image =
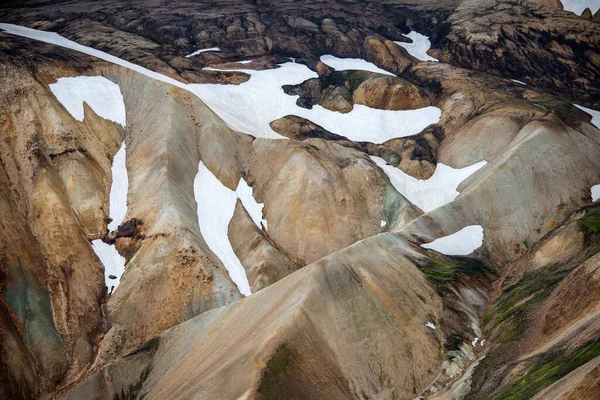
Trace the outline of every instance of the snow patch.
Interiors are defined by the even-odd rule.
[[[383,220],[382,219],[380,223],[380,227],[382,227],[382,228],[386,226],[387,224],[387,222]]]
[[[519,84],[524,85],[526,86],[527,84],[521,81],[513,79],[510,80]]]
[[[304,65],[293,62],[280,65],[277,69],[258,71],[240,69],[252,76],[249,80],[239,85],[199,84],[185,84],[171,78],[98,50],[78,44],[62,37],[56,33],[41,31],[10,24],[0,23],[0,29],[8,33],[41,41],[78,51],[130,69],[149,77],[193,92],[233,129],[260,137],[284,139],[270,128],[269,122],[290,114],[306,118],[333,132],[357,141],[369,141],[380,143],[393,138],[413,135],[418,133],[428,125],[439,122],[441,110],[433,106],[415,110],[395,111],[371,109],[357,104],[352,112],[344,114],[327,110],[317,105],[310,110],[296,106],[297,96],[288,96],[283,91],[282,86],[287,84],[294,85],[311,78],[316,78],[317,74]]]
[[[266,219],[263,219],[263,213],[264,203],[258,203],[253,196],[253,189],[247,184],[245,180],[241,178],[238,184],[236,191],[238,197],[256,225],[260,228],[263,221],[266,227]]]
[[[345,136],[354,141],[366,141],[381,143],[393,138],[408,136],[417,134],[430,124],[439,122],[442,110],[432,106],[414,110],[393,111],[373,109],[363,105],[355,105],[351,112],[344,114],[326,109],[317,104],[310,110],[297,106],[296,101],[299,96],[290,96],[284,93],[282,86],[299,84],[308,79],[316,78],[317,74],[304,65],[295,63],[284,63],[275,69],[258,71],[243,69],[239,70],[252,76],[249,80],[239,85],[199,84],[191,84],[189,88],[226,122],[232,129],[265,138],[285,138],[272,130],[269,123],[287,115],[294,115],[308,119],[334,133]],[[210,67],[205,70],[216,70]]]
[[[584,12],[586,8],[590,9],[593,16],[600,8],[600,1],[596,0],[560,0],[563,5],[563,10],[570,11],[580,16]]]
[[[365,60],[356,58],[339,58],[332,55],[322,55],[320,58],[321,62],[331,67],[336,71],[353,70],[362,70],[395,76],[394,74],[387,71],[378,67],[374,64]]]
[[[120,255],[114,245],[110,245],[98,239],[92,241],[92,249],[100,260],[104,267],[105,284],[110,294],[114,293],[120,283],[120,279],[124,271],[126,259]],[[110,279],[111,274],[117,278],[115,279]]]
[[[394,42],[407,50],[409,54],[418,59],[422,61],[430,61],[439,62],[439,60],[435,58],[428,55],[427,52],[431,47],[431,43],[428,37],[419,33],[415,31],[411,31],[408,35],[402,35],[409,38],[412,40],[412,43],[400,42],[398,41]]]
[[[125,107],[122,95],[119,86],[111,81],[101,76],[80,76],[76,77],[67,77],[59,78],[56,83],[48,85],[55,96],[73,117],[78,121],[83,121],[84,117],[84,109],[83,102],[87,103],[96,114],[101,117],[119,124],[125,127]]]
[[[488,163],[485,160],[464,168],[456,169],[439,162],[434,173],[428,180],[419,180],[405,173],[398,168],[389,165],[382,158],[376,157],[370,157],[386,174],[397,191],[426,213],[451,202],[460,194],[457,190],[459,184]]]
[[[254,60],[242,60],[244,61],[239,61],[236,63],[241,64],[248,64],[252,62]]]
[[[437,329],[436,328],[434,324],[430,322],[428,322],[424,325],[427,327],[431,328],[433,330]]]
[[[111,169],[112,173],[112,183],[109,196],[109,216],[112,220],[108,226],[109,231],[113,231],[117,229],[120,224],[124,221],[127,211],[128,178],[126,166],[126,150],[125,141],[123,141],[122,145],[114,157]]]
[[[479,340],[480,339],[476,337],[472,342],[471,341],[473,347],[475,347]]]
[[[591,187],[591,191],[592,201],[594,202],[600,199],[600,184],[599,184]]]
[[[233,250],[228,235],[228,227],[234,213],[236,202],[241,192],[242,202],[246,201],[249,206],[248,211],[257,225],[260,221],[260,216],[256,222],[257,210],[263,208],[253,199],[249,201],[248,196],[252,197],[252,190],[246,188],[247,184],[240,182],[236,191],[231,190],[221,183],[211,171],[200,161],[197,175],[194,180],[194,194],[197,204],[199,226],[202,236],[209,247],[221,261],[224,265],[233,281],[244,296],[249,296],[251,292],[246,272],[239,259]]]
[[[125,142],[123,141],[122,145],[113,159],[111,170],[112,174],[112,182],[109,195],[109,215],[112,220],[107,229],[112,232],[118,228],[125,218],[127,210],[128,179],[126,165],[126,157]],[[92,241],[92,248],[104,266],[105,284],[110,294],[114,293],[119,285],[121,276],[124,272],[126,259],[119,254],[114,244],[110,245],[99,239]],[[109,278],[111,275],[117,277],[114,279]]]
[[[222,50],[218,47],[214,47],[210,48],[202,49],[197,50],[192,53],[185,56],[187,58],[189,58],[200,54],[206,52],[219,52]]]
[[[487,339],[483,339],[480,343],[480,346],[483,347],[486,340]]]
[[[592,116],[591,123],[600,129],[600,111],[595,110],[591,109],[575,104],[573,105],[585,112],[591,116]]]
[[[484,231],[482,226],[478,225],[470,225],[450,235],[439,238],[429,243],[420,245],[424,248],[434,250],[440,253],[451,256],[458,255],[468,255],[483,245]]]

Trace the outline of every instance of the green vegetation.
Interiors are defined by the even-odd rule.
[[[484,323],[488,323],[493,315],[495,314],[494,325],[497,325],[512,317],[527,313],[538,306],[541,302],[547,298],[558,284],[570,271],[570,269],[558,269],[553,271],[543,270],[527,274],[520,279],[516,284],[511,287],[507,288],[497,301],[496,306],[487,310],[483,317]]]
[[[543,112],[544,112],[544,116],[548,115],[552,111],[549,107],[544,104],[528,101],[526,100],[527,103],[530,104]]]
[[[425,298],[420,294],[417,294],[417,297],[425,304],[427,304],[427,302]]]
[[[599,205],[588,208],[585,212],[585,215],[578,221],[581,229],[584,234],[585,240],[588,241],[592,235],[600,233],[600,205]]]
[[[526,374],[510,384],[501,387],[488,398],[498,400],[509,400],[526,399],[530,398],[543,389],[547,387],[582,365],[600,355],[600,340],[586,343],[574,350],[570,351],[563,349],[547,352],[540,356],[527,370]]]
[[[279,391],[279,382],[281,378],[289,369],[293,364],[297,356],[296,352],[288,343],[282,343],[277,349],[270,360],[267,363],[266,367],[263,371],[262,377],[259,385],[258,392],[264,395],[269,400],[276,400],[280,398]]]
[[[483,276],[487,270],[483,264],[476,260],[464,257],[447,258],[436,255],[432,255],[425,259],[410,259],[411,262],[415,264],[428,279],[434,283],[438,295],[443,296],[446,292],[446,284],[457,281],[459,274],[464,274],[470,276]]]

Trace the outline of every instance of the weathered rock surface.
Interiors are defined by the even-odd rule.
[[[361,83],[356,89],[353,94],[353,100],[355,104],[361,104],[372,108],[390,110],[408,110],[426,107],[431,105],[428,97],[423,90],[407,81],[398,78],[385,76],[369,79]]]
[[[246,272],[250,287],[253,293],[272,284],[299,269],[302,266],[291,260],[292,256],[288,254],[283,254],[281,250],[277,248],[276,244],[271,241],[265,231],[258,228],[246,211],[239,200],[236,205],[235,212],[229,227],[229,235],[234,252],[238,255],[242,265],[246,266]]]
[[[509,76],[548,91],[559,94],[575,102],[584,102],[594,109],[600,109],[600,69],[600,28],[598,24],[557,8],[541,6],[527,0],[514,0],[498,2],[493,0],[464,0],[446,22],[450,26],[448,34],[433,43],[441,50],[435,54],[440,61],[501,76]]]
[[[361,104],[375,109],[392,110],[411,110],[430,106],[431,102],[426,92],[417,86],[401,78],[361,70],[335,71],[306,81],[301,84],[293,86],[284,86],[285,93],[299,96],[297,104],[302,107],[311,109],[313,105],[318,104],[329,110],[344,113],[350,112],[355,104]]]
[[[581,17],[561,10],[554,1],[482,0],[347,2],[320,1],[179,2],[175,8],[156,1],[71,3],[9,2],[0,6],[0,20],[56,31],[83,44],[117,55],[183,82],[237,84],[253,78],[238,69],[267,70],[293,57],[316,71],[319,77],[285,89],[305,108],[318,104],[345,114],[358,104],[393,111],[434,105],[443,111],[439,122],[414,135],[377,144],[351,141],[299,116],[288,115],[271,122],[271,128],[291,140],[257,138],[234,131],[190,91],[75,52],[0,33],[0,319],[0,398],[418,398],[444,399],[557,398],[588,399],[597,392],[600,349],[599,205],[592,202],[590,187],[600,184],[600,132],[591,116],[565,100],[599,109],[599,27],[590,11]],[[234,191],[244,179],[257,203],[265,204],[258,224],[238,200],[228,226],[228,241],[244,269],[253,294],[243,299],[220,259],[210,250],[199,228],[194,182],[200,160],[223,185]],[[100,117],[85,103],[85,120],[76,122],[47,87],[62,76],[101,75],[118,84],[124,99],[128,121],[124,128]],[[456,200],[425,214],[398,192],[369,156],[377,156],[417,179],[430,179],[440,163],[459,169],[485,160],[487,164],[459,185]],[[129,185],[127,217],[115,232],[107,235],[111,161],[123,140],[126,144]],[[482,225],[483,245],[466,257],[449,257],[420,246],[470,225]],[[108,296],[103,280],[103,267],[89,244],[95,238],[114,244],[127,262],[117,290]],[[362,71],[334,71],[318,59],[324,54],[364,58],[398,76]],[[429,52],[443,62],[420,62],[397,44],[412,29],[428,35],[434,47]],[[222,50],[184,57],[195,50],[215,46]]]
[[[543,241],[540,250],[562,241],[569,255],[560,260],[549,259],[541,265],[538,255],[528,255],[510,265],[503,278],[495,299],[483,318],[487,328],[490,348],[486,357],[475,371],[472,393],[469,398],[503,398],[510,396],[530,398],[550,383],[559,381],[545,392],[541,392],[534,398],[557,398],[558,394],[564,393],[567,398],[582,399],[597,382],[593,372],[600,349],[598,345],[600,336],[599,312],[600,302],[598,283],[599,257],[596,253],[599,246],[597,228],[592,228],[598,221],[598,205],[585,208],[571,218],[563,227]],[[584,234],[587,247],[582,251],[569,244],[574,231]],[[572,376],[564,376],[573,370]]]
[[[77,398],[85,393],[90,398],[109,398],[135,387],[135,396],[182,398],[238,398],[246,394],[250,397],[337,398],[357,397],[386,398],[415,396],[426,388],[438,363],[439,339],[437,332],[426,327],[425,323],[440,317],[440,301],[417,268],[405,258],[406,254],[415,254],[400,240],[389,233],[366,240],[325,258],[235,304],[205,314],[166,332],[132,354],[109,365],[103,371],[91,376],[65,398]],[[355,343],[350,350],[346,344],[350,342]],[[194,364],[193,370],[185,367]]]

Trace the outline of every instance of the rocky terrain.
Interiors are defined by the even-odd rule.
[[[24,0],[0,4],[0,399],[593,399],[600,387],[600,110],[600,13],[592,0],[584,9],[570,1],[522,0],[234,1],[111,1],[51,2]]]

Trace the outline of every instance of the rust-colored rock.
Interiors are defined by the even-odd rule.
[[[355,104],[361,104],[372,108],[388,110],[408,110],[426,107],[431,105],[429,98],[421,89],[411,83],[399,78],[391,77],[374,77],[361,83],[353,93],[353,100]]]

